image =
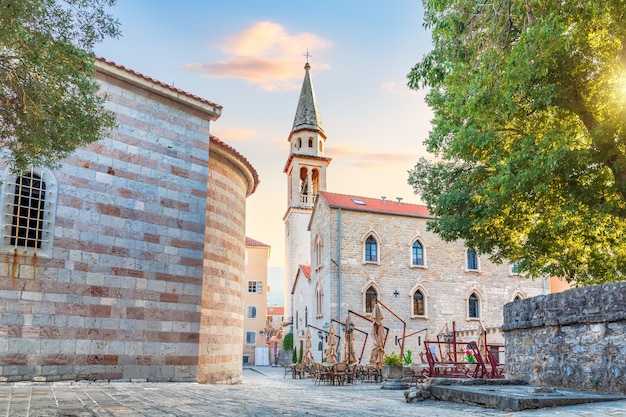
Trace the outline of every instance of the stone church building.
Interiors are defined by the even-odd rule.
[[[259,186],[258,174],[245,157],[210,133],[210,123],[221,117],[221,106],[100,58],[95,64],[102,92],[108,95],[108,106],[117,116],[118,127],[108,137],[74,152],[56,171],[38,167],[16,175],[2,167],[0,202],[0,381],[84,379],[172,381],[195,381],[203,383],[236,383],[242,378],[243,312],[241,288],[244,272],[246,198]]]
[[[288,179],[288,207],[285,215],[286,239],[285,314],[291,318],[295,346],[302,346],[306,327],[311,325],[319,329],[327,329],[332,321],[343,322],[350,310],[368,318],[377,300],[383,301],[398,317],[386,310],[384,325],[389,328],[386,351],[400,351],[397,339],[407,334],[423,331],[405,340],[405,347],[416,352],[423,350],[421,341],[436,339],[439,333],[451,332],[453,322],[458,330],[473,331],[481,324],[489,329],[502,326],[504,304],[519,299],[546,293],[550,284],[544,280],[529,280],[517,274],[515,265],[491,263],[488,259],[465,247],[462,241],[447,243],[426,229],[426,222],[432,218],[425,206],[404,203],[385,199],[337,194],[326,191],[327,168],[331,159],[324,156],[325,137],[307,63],[304,80],[292,130],[289,137],[290,151],[285,169]],[[363,349],[363,363],[369,362],[369,345],[362,349],[364,333],[356,332],[355,336],[360,355]],[[352,314],[351,319],[359,329],[369,332],[372,324]],[[314,357],[321,362],[323,343],[314,343]],[[502,334],[489,334],[489,343],[502,342]]]

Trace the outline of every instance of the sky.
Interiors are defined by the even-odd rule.
[[[325,156],[333,158],[327,170],[327,191],[369,197],[403,198],[403,203],[422,203],[407,182],[408,172],[421,157],[428,157],[423,143],[429,132],[432,113],[424,101],[425,90],[413,91],[406,86],[406,76],[414,65],[421,60],[431,47],[430,35],[423,27],[423,11],[421,0],[318,0],[310,2],[287,0],[120,0],[108,11],[120,21],[122,37],[105,41],[94,48],[97,55],[223,106],[222,116],[210,125],[211,133],[241,153],[257,170],[260,181],[257,191],[247,199],[246,235],[271,246],[270,281],[283,276],[285,242],[283,217],[287,208],[287,176],[283,171],[289,152],[288,141],[304,76],[307,50],[311,76],[326,137]]]

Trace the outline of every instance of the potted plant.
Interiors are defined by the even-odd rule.
[[[385,354],[383,359],[382,376],[385,379],[401,379],[404,377],[403,364],[403,360],[399,355],[394,352],[389,354]]]

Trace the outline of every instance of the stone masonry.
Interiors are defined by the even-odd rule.
[[[507,367],[506,371],[507,377],[525,380],[533,385],[569,388],[621,394],[626,393],[626,300],[626,283],[616,283],[598,286],[578,288],[560,293],[535,297],[505,305],[503,329],[507,344],[506,357]]]
[[[494,264],[484,256],[479,257],[479,271],[468,271],[466,264],[466,249],[463,242],[445,242],[435,234],[427,230],[428,216],[392,212],[400,203],[391,200],[378,207],[387,207],[388,212],[372,210],[374,199],[348,196],[366,203],[353,209],[329,204],[326,198],[346,197],[321,191],[310,224],[311,242],[321,238],[321,263],[316,263],[317,255],[312,251],[310,290],[298,289],[307,298],[298,304],[299,316],[303,317],[305,308],[309,313],[309,323],[322,328],[333,319],[344,321],[349,309],[365,315],[365,292],[370,287],[374,287],[380,299],[407,322],[407,335],[422,329],[428,330],[407,339],[405,347],[414,351],[413,361],[420,362],[416,352],[423,351],[423,339],[434,340],[442,330],[451,331],[455,321],[457,331],[478,329],[479,320],[468,316],[468,297],[473,293],[478,295],[480,303],[480,319],[486,328],[502,326],[502,307],[517,296],[524,298],[542,294],[546,289],[540,280],[533,281],[512,273],[510,264]],[[384,325],[390,328],[385,350],[399,352],[399,345],[395,344],[396,337],[402,337],[403,324],[390,313],[384,310]],[[364,242],[369,234],[374,234],[378,242],[379,262],[364,262]],[[411,266],[411,245],[418,237],[425,247],[425,266]],[[416,317],[412,312],[412,297],[417,288],[425,295],[425,315]],[[317,312],[314,295],[316,285],[323,287],[323,312]],[[371,324],[354,316],[353,320],[358,327],[369,332]],[[500,333],[488,336],[489,343],[504,342]],[[357,347],[361,353],[364,335],[355,333]],[[369,361],[370,343],[368,339],[363,361]],[[407,210],[413,205],[401,203]]]
[[[241,380],[241,307],[240,280],[243,275],[245,199],[258,185],[257,173],[240,154],[209,134],[209,123],[219,117],[222,107],[110,62],[99,60],[96,65],[103,92],[108,95],[108,106],[117,116],[118,127],[109,137],[78,150],[52,173],[58,185],[53,246],[50,256],[18,249],[0,254],[0,378],[8,381],[86,379],[223,382],[235,382]]]

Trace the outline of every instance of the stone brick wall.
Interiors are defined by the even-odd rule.
[[[220,115],[206,102],[117,66],[99,63],[102,92],[108,94],[110,108],[117,114],[118,127],[109,137],[74,152],[54,174],[58,187],[53,247],[50,257],[15,252],[0,254],[0,379],[14,381],[38,378],[49,381],[67,379],[138,379],[215,382],[240,380],[242,335],[239,276],[243,275],[245,198],[257,185],[256,173],[237,152],[209,137],[209,122]],[[200,341],[202,313],[216,317],[221,327],[211,339]],[[209,179],[209,142],[237,162],[237,169],[230,168],[235,162],[211,158],[211,168],[217,174]],[[208,290],[233,298],[215,303],[206,311],[201,307]],[[199,356],[203,372],[214,372],[203,367],[207,357],[225,366],[213,376],[199,375]],[[216,354],[206,352],[224,341],[228,348],[215,347]],[[221,354],[232,346],[235,351]],[[204,223],[208,212],[211,222]]]
[[[323,240],[323,265],[312,264],[311,287],[321,282],[324,289],[324,317],[312,324],[321,327],[335,319],[344,320],[349,309],[364,315],[365,293],[370,284],[376,288],[379,298],[407,322],[407,334],[423,329],[428,330],[407,339],[405,347],[414,351],[414,361],[420,361],[416,353],[423,351],[423,339],[433,340],[446,325],[452,331],[452,322],[456,323],[457,330],[477,329],[479,321],[468,317],[468,297],[475,291],[480,297],[480,318],[486,327],[501,326],[503,305],[513,300],[516,296],[529,297],[540,294],[545,290],[541,280],[532,281],[511,273],[509,264],[499,265],[489,262],[486,256],[481,256],[479,272],[466,270],[466,249],[462,242],[446,243],[433,233],[426,230],[426,218],[411,216],[342,209],[331,208],[323,201],[316,208],[311,225],[311,242],[318,234]],[[396,338],[402,336],[403,323],[384,310],[385,326],[390,328],[386,350],[399,352],[399,346],[394,343]],[[374,232],[378,237],[380,260],[377,264],[364,262],[364,240],[369,232]],[[411,267],[411,244],[418,236],[425,246],[426,266],[422,267]],[[426,315],[412,316],[412,294],[419,287],[426,297]],[[353,316],[356,325],[369,332],[371,324]],[[500,334],[490,334],[489,343],[503,342]],[[338,230],[341,221],[341,261],[338,257]],[[356,343],[360,351],[364,336],[355,332]],[[363,359],[369,361],[370,341],[368,341]],[[315,305],[315,299],[308,301],[309,312]]]
[[[206,204],[207,213],[204,270],[204,279],[202,291],[202,319],[200,333],[199,369],[198,383],[232,383],[241,382],[243,345],[244,311],[241,285],[244,279],[245,243],[245,201],[247,188],[245,179],[235,161],[225,153],[218,153],[220,147],[212,146],[209,161],[210,183]]]
[[[626,321],[626,282],[568,290],[562,293],[540,296],[508,304],[504,308],[504,331],[506,342],[507,377],[525,380],[534,385],[572,388],[624,394],[626,390]]]

